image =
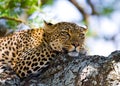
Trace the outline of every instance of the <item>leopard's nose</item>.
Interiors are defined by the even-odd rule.
[[[75,47],[79,46],[79,44],[80,43],[76,42],[71,44]]]

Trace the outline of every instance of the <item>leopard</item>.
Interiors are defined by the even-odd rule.
[[[58,54],[67,54],[67,55],[72,57],[76,57],[80,56],[80,53],[85,53],[85,43],[86,33],[88,29],[71,22],[61,22],[55,23],[55,24],[44,21],[44,26],[40,28],[35,28],[27,30],[23,30],[18,32],[13,32],[15,33],[11,34],[8,36],[0,38],[0,67],[3,68],[5,68],[2,66],[7,66],[13,70],[20,78],[24,78],[29,76],[32,75],[37,74],[49,65],[52,60],[52,59],[57,58]]]

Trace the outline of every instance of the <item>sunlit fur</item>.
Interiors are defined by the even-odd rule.
[[[58,53],[63,53],[63,54],[67,52],[69,56],[75,57],[79,56],[79,54],[85,50],[84,46],[85,36],[87,29],[79,26],[73,23],[67,22],[62,22],[55,24],[44,22],[44,24],[45,24],[43,28],[27,30],[25,31],[16,32],[13,34],[6,37],[0,38],[0,66],[5,66],[2,64],[6,64],[15,71],[18,76],[22,78],[25,77],[30,76],[28,75],[39,73],[44,67],[48,66],[52,59],[52,58],[57,57]]]

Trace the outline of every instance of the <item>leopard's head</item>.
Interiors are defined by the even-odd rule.
[[[87,29],[87,28],[82,27],[77,25],[78,24],[67,22],[62,22],[55,24],[53,24],[45,22],[45,27],[44,25],[45,31],[46,35],[47,33],[46,39],[47,39],[49,44],[53,50],[61,52],[67,52],[69,56],[75,56],[75,57],[79,55],[79,53],[84,52],[84,45],[85,37]]]

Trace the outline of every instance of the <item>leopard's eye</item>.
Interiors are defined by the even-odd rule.
[[[80,33],[79,36],[80,38],[84,38],[85,36],[85,34],[84,33]]]
[[[63,40],[68,40],[70,38],[70,34],[66,32],[62,32],[61,31],[60,36]]]
[[[85,35],[82,33],[79,34],[80,37]]]

